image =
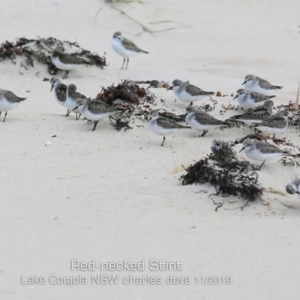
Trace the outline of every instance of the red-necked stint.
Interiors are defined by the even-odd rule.
[[[134,56],[140,53],[144,53],[148,54],[148,52],[143,50],[136,46],[133,42],[126,38],[122,36],[121,32],[115,32],[113,35],[112,43],[112,47],[115,51],[118,54],[123,57],[123,63],[121,69],[123,69],[126,59],[127,59],[126,69],[128,68],[129,58],[129,57]]]

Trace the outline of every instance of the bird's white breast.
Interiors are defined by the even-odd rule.
[[[280,152],[278,153],[263,153],[257,149],[245,149],[245,152],[248,157],[254,160],[262,161],[266,161],[275,159],[282,156],[284,154]]]
[[[8,111],[13,109],[17,107],[19,103],[17,102],[12,103],[8,101],[4,98],[3,98],[1,99],[0,100],[0,111]]]
[[[77,64],[65,64],[60,61],[58,57],[53,58],[52,56],[51,59],[53,63],[58,69],[62,70],[66,70],[68,71],[73,70],[79,67],[79,65]]]
[[[116,53],[120,55],[120,56],[127,57],[134,56],[138,54],[138,52],[132,51],[125,48],[122,43],[119,39],[112,39],[112,46]]]

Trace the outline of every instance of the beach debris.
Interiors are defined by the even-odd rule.
[[[201,159],[186,169],[187,173],[181,176],[180,179],[183,185],[187,185],[195,183],[198,184],[210,183],[216,188],[216,194],[212,195],[221,195],[222,197],[233,196],[237,196],[246,200],[246,203],[243,207],[247,205],[249,201],[253,201],[257,199],[262,195],[263,189],[258,182],[258,175],[256,171],[256,167],[247,161],[240,161],[238,160],[234,151],[231,147],[229,142],[227,142],[220,140],[213,140],[211,150],[213,151],[206,157]]]
[[[147,89],[138,85],[135,81],[125,80],[117,85],[113,84],[107,87],[102,87],[102,90],[97,94],[96,99],[98,101],[102,101],[123,111],[121,116],[115,115],[110,118],[112,126],[118,130],[125,129],[123,130],[132,129],[129,125],[130,122],[135,123],[135,117],[144,121],[147,120],[149,115],[155,106],[157,105],[156,100],[156,96]],[[176,121],[177,122],[184,122],[186,114],[177,115],[168,111],[164,109],[159,109],[158,111],[159,115]]]
[[[163,88],[168,90],[172,85],[169,83],[164,81],[152,80],[148,80],[144,81],[133,81],[134,83],[139,84],[149,84],[148,88]]]
[[[133,128],[129,126],[130,121],[130,117],[127,116],[123,114],[116,114],[109,117],[110,123],[115,129],[119,131],[123,129],[124,129],[124,131],[128,130]]]
[[[143,5],[143,1],[125,0],[105,0],[105,2],[109,8],[110,8],[119,12],[123,16],[124,16],[137,25],[141,28],[141,31],[135,35],[140,35],[146,32],[151,34],[168,31],[177,29],[182,28],[192,28],[192,26],[182,22],[170,20],[164,20],[160,21],[150,22],[148,23],[152,26],[151,27],[134,18],[130,15],[129,16],[128,12],[123,9],[119,5],[119,3],[123,4],[127,4],[133,2],[138,2]],[[103,6],[98,9],[98,10],[95,15],[94,20],[96,22],[99,14],[104,8]],[[157,25],[161,27],[162,28],[157,28]],[[172,24],[169,26],[167,25]],[[168,26],[163,26],[166,25]]]
[[[50,141],[46,140],[44,145],[47,146],[47,147],[52,145],[52,143]]]
[[[125,80],[120,83],[116,85],[113,84],[107,87],[102,87],[102,90],[97,94],[96,99],[97,101],[101,101],[107,104],[115,107],[119,109],[122,113],[110,117],[111,125],[118,130],[125,129],[123,130],[132,129],[129,125],[130,121],[134,123],[134,119],[133,115],[141,119],[147,120],[146,119],[152,109],[150,105],[156,106],[156,98],[154,94],[150,93],[148,89],[141,87],[132,81]]]
[[[113,84],[106,88],[102,87],[101,93],[100,91],[97,96],[97,100],[101,100],[110,105],[112,105],[118,100],[124,103],[128,103],[127,106],[134,106],[145,103],[154,104],[155,102],[155,95],[151,94],[148,90],[138,85],[131,81],[124,80],[116,86]]]
[[[57,47],[61,47],[65,50],[71,53],[76,53],[80,55],[83,55],[91,60],[91,64],[101,68],[101,69],[107,65],[105,56],[100,57],[99,55],[88,50],[81,48],[77,42],[63,41],[52,37],[46,38],[40,38],[35,39],[18,38],[15,42],[9,42],[7,41],[1,44],[0,49],[0,61],[7,60],[11,60],[15,64],[18,56],[22,56],[26,58],[20,62],[21,66],[27,69],[30,67],[34,67],[34,61],[48,65],[48,72],[52,75],[56,75],[58,70],[52,63],[50,56],[51,56],[53,50]]]
[[[222,107],[222,109],[220,111],[220,115],[224,115],[227,111],[243,111],[244,109],[245,108],[239,105],[233,105],[229,103],[228,105],[223,104]]]
[[[290,166],[294,167],[295,166],[299,167],[300,166],[300,162],[298,161],[297,161],[291,157],[283,156],[285,157],[283,157],[279,160],[282,165],[285,166]]]

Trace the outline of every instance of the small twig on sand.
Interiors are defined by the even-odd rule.
[[[299,96],[300,98],[299,93],[300,87],[300,83],[298,83],[298,88],[297,95],[295,103],[295,109],[298,110],[299,108]]]
[[[129,19],[140,26],[142,30],[142,31],[136,34],[137,36],[142,34],[145,32],[152,34],[167,31],[174,30],[180,28],[192,27],[190,26],[181,22],[177,22],[169,20],[165,20],[157,22],[150,22],[150,24],[157,25],[155,24],[168,23],[174,23],[181,24],[181,26],[171,27],[165,29],[153,30],[128,14],[128,13],[117,6],[116,3],[121,2],[127,3],[131,3],[133,1],[105,1],[105,2],[110,8],[118,11],[123,15],[124,15]],[[97,11],[94,19],[96,20],[103,7]]]

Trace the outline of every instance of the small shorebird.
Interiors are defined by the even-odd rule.
[[[280,111],[276,114],[271,116],[267,119],[257,125],[256,124],[256,129],[269,133],[274,135],[275,138],[275,134],[279,134],[284,132],[287,129],[288,125],[288,112],[285,110],[282,111]]]
[[[232,116],[229,120],[234,119],[242,122],[248,124],[257,124],[263,122],[263,121],[268,119],[273,113],[273,108],[274,104],[272,100],[267,100],[264,104],[258,107],[251,109],[248,110],[244,113],[240,115],[236,115]]]
[[[53,50],[51,57],[51,59],[53,63],[58,69],[66,71],[63,77],[64,80],[68,77],[69,71],[78,68],[80,65],[85,64],[90,64],[91,60],[87,57],[81,56],[75,53],[66,53],[62,51],[65,50],[61,47],[58,47]]]
[[[65,107],[65,103],[67,95],[67,86],[60,81],[61,80],[56,77],[52,77],[50,80],[51,87],[51,91],[50,89],[51,93],[54,87],[54,97],[57,103],[60,105]],[[70,112],[69,113],[69,109],[67,109],[67,113],[66,116],[68,116]]]
[[[272,98],[277,97],[275,95],[269,96],[257,93],[258,92],[252,92],[248,90],[243,89],[239,89],[237,92],[236,96],[232,99],[235,100],[236,98],[240,105],[241,105],[246,108],[252,108],[257,107],[262,105],[268,100]]]
[[[0,115],[1,117],[1,113],[5,111],[5,115],[3,121],[4,122],[5,122],[7,114],[8,111],[13,109],[17,107],[21,101],[27,100],[25,99],[27,98],[21,98],[17,96],[12,92],[7,90],[1,89],[0,90]]]
[[[107,118],[119,111],[113,107],[108,105],[104,102],[98,101],[95,99],[81,99],[77,101],[77,105],[73,110],[75,111],[77,108],[79,111],[86,119],[94,121],[94,126],[92,130],[93,132],[96,128],[99,121],[105,118]]]
[[[84,95],[76,91],[77,89],[76,85],[72,84],[69,84],[67,88],[67,95],[65,103],[65,108],[66,106],[69,111],[69,114],[66,115],[69,115],[72,110],[75,114],[76,112],[76,120],[78,120],[79,119],[81,114],[80,113],[78,109],[73,110],[77,105],[77,101],[82,99],[86,99],[87,97]]]
[[[161,88],[162,87],[160,82],[157,80],[152,80],[149,85],[148,88],[148,89],[151,88]]]
[[[263,161],[263,162],[259,168],[259,171],[263,165],[264,165],[265,161],[272,160],[285,155],[292,155],[287,151],[281,150],[276,147],[276,146],[260,141],[256,139],[246,139],[243,143],[243,147],[239,152],[243,151],[244,150],[246,155],[251,159],[259,161]]]
[[[190,128],[188,129],[192,128],[188,126],[184,126],[179,124],[175,121],[168,118],[163,117],[159,116],[159,115],[158,111],[152,111],[150,116],[147,122],[148,128],[155,134],[163,136],[163,140],[161,146],[165,145],[164,144],[165,139],[165,135],[169,135],[175,133],[179,129],[183,129]]]
[[[248,90],[260,93],[261,94],[269,95],[274,94],[275,90],[281,89],[284,87],[280,86],[275,86],[270,83],[267,81],[257,76],[251,75],[252,74],[245,76],[245,81],[241,84],[246,86],[244,87]]]
[[[196,107],[189,105],[186,109],[187,113],[185,121],[190,125],[192,129],[199,130],[203,130],[202,137],[208,132],[208,130],[219,128],[222,126],[226,126],[227,128],[227,124],[213,117],[207,113],[201,110]]]
[[[289,183],[286,187],[286,191],[290,194],[294,194],[296,193],[300,195],[300,179],[295,179],[295,180]]]
[[[123,69],[126,60],[127,58],[127,62],[126,69],[128,68],[129,58],[129,57],[134,56],[140,53],[144,53],[148,54],[148,52],[143,50],[136,46],[133,42],[126,38],[122,36],[121,32],[116,32],[113,34],[112,45],[112,46],[116,53],[123,57],[123,63],[121,69]]]
[[[172,86],[168,90],[173,90],[178,99],[184,102],[189,102],[191,103],[202,99],[208,96],[214,95],[214,92],[208,92],[204,91],[198,87],[191,84],[187,82],[184,82],[180,80],[177,79],[172,82]]]

